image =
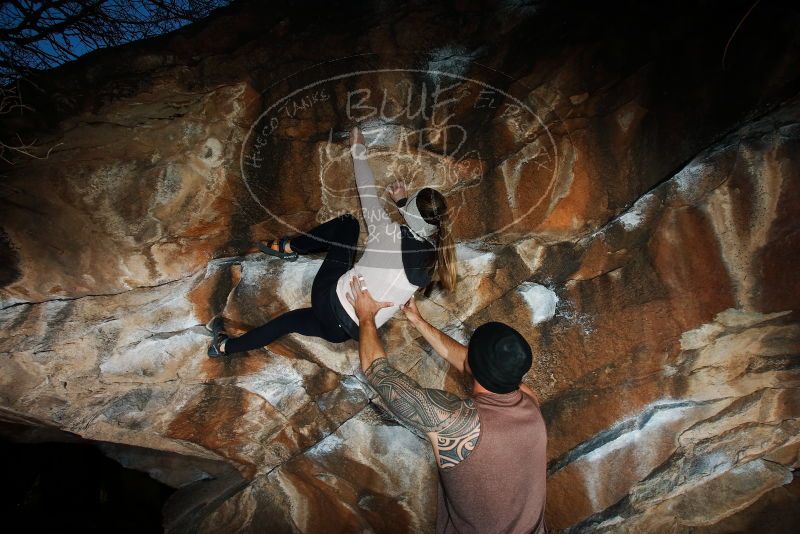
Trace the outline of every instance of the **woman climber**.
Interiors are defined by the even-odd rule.
[[[327,221],[303,235],[275,240],[258,246],[262,251],[289,261],[295,261],[299,254],[327,251],[327,255],[315,277],[311,290],[311,307],[289,311],[239,337],[230,336],[225,331],[222,317],[217,316],[206,325],[214,337],[207,354],[213,357],[246,351],[265,346],[290,332],[317,337],[336,343],[358,338],[358,319],[347,295],[351,277],[357,276],[362,287],[368,288],[374,299],[392,304],[378,312],[375,318],[376,326],[380,327],[421,288],[428,287],[435,271],[441,285],[448,290],[454,290],[456,282],[456,261],[445,197],[433,188],[423,188],[408,199],[405,187],[399,180],[386,188],[406,221],[402,226],[392,222],[382,205],[373,174],[367,162],[363,133],[356,126],[350,133],[351,152],[362,211],[368,230],[366,249],[359,261],[353,264],[360,230],[358,221],[350,213]]]

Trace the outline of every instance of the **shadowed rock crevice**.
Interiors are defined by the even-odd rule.
[[[12,244],[5,232],[0,227],[0,266],[0,287],[4,287],[14,282],[20,278],[21,274],[19,267],[19,257]]]

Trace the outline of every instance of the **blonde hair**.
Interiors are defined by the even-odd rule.
[[[425,221],[438,227],[438,237],[436,249],[436,261],[434,267],[440,284],[448,291],[452,291],[456,288],[457,280],[457,262],[454,241],[452,235],[452,223],[445,198],[441,193],[431,188],[425,188],[420,190],[416,197],[417,208]],[[432,288],[432,284],[426,288],[425,295],[429,294]]]

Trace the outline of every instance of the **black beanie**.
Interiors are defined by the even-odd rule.
[[[471,338],[468,345],[468,361],[473,375],[480,385],[493,393],[508,393],[517,389],[525,375],[532,365],[532,352],[530,346],[520,333],[513,328],[505,324],[497,322],[489,322],[477,328]]]

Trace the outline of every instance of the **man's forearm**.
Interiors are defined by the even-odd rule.
[[[360,320],[359,329],[359,353],[362,371],[366,371],[374,361],[380,358],[384,358],[386,355],[381,342],[378,336],[377,329],[373,318]]]
[[[413,323],[413,324],[435,351],[459,371],[464,373],[464,365],[467,355],[467,348],[463,345],[426,321],[421,318]]]

